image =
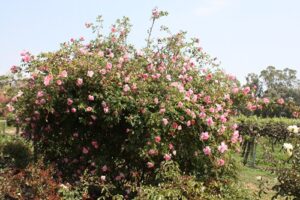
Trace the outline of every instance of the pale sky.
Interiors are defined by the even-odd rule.
[[[269,65],[282,69],[286,67],[296,69],[300,76],[300,0],[189,0],[122,0],[80,0],[54,0],[48,1],[28,0],[24,1],[18,0],[11,0],[0,3],[0,74],[6,74],[9,70],[10,66],[19,64],[21,50],[27,50],[37,55],[40,51],[52,51],[58,48],[60,43],[67,41],[72,37],[77,38],[81,36],[92,38],[90,31],[84,28],[84,22],[93,22],[97,15],[102,15],[105,21],[104,25],[107,30],[116,19],[125,16],[129,16],[134,27],[130,36],[130,42],[139,47],[145,46],[146,31],[150,24],[149,18],[152,10],[156,6],[161,10],[169,11],[169,16],[161,20],[157,27],[162,24],[166,25],[174,32],[181,30],[187,31],[189,36],[199,38],[204,50],[221,61],[221,67],[241,80],[250,72],[258,73]]]

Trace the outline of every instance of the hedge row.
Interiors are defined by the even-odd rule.
[[[294,125],[300,126],[300,119],[278,118],[260,118],[255,116],[247,117],[243,116],[239,116],[232,121],[238,124],[238,129],[240,133],[243,137],[242,149],[241,154],[242,152],[243,162],[245,164],[249,164],[253,167],[255,166],[256,156],[257,141],[259,137],[264,137],[270,140],[270,147],[271,145],[274,152],[274,147],[276,143],[282,144],[288,140],[292,133],[290,133],[286,127]]]
[[[280,118],[261,118],[254,116],[249,117],[241,116],[237,118],[233,120],[233,121],[239,125],[239,130],[242,135],[247,136],[259,136],[270,137],[278,141],[284,141],[290,134],[288,130],[287,129],[288,126],[295,125],[300,126],[300,119]]]

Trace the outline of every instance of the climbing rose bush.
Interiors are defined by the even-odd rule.
[[[34,142],[36,153],[44,155],[46,160],[56,163],[59,175],[78,177],[87,170],[98,175],[103,183],[125,184],[126,182],[149,183],[153,182],[162,164],[169,162],[176,163],[183,174],[190,174],[202,179],[220,178],[232,172],[231,151],[239,151],[239,143],[242,139],[237,130],[237,124],[229,125],[228,121],[234,113],[233,106],[233,99],[252,99],[250,87],[240,89],[234,77],[225,73],[215,65],[215,60],[205,53],[199,45],[197,39],[187,40],[183,32],[154,40],[150,37],[153,26],[150,28],[147,47],[142,49],[137,49],[132,45],[127,43],[127,37],[131,27],[127,17],[117,21],[112,27],[108,36],[101,35],[101,17],[96,24],[87,24],[97,35],[95,39],[85,43],[84,38],[74,39],[62,44],[59,50],[34,56],[28,52],[22,52],[22,65],[14,68],[14,72],[23,77],[21,89],[9,106],[17,113],[19,123],[23,124],[23,135]],[[152,17],[153,22],[167,13],[155,10]]]

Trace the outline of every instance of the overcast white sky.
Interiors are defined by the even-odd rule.
[[[118,18],[125,16],[130,17],[133,24],[133,30],[130,38],[131,42],[139,46],[143,46],[146,35],[146,31],[150,24],[149,18],[152,8],[157,7],[170,13],[168,17],[161,20],[161,24],[169,26],[172,31],[184,30],[188,32],[190,37],[198,37],[204,50],[213,56],[217,57],[222,63],[221,67],[230,73],[235,75],[241,80],[250,72],[258,73],[269,65],[282,69],[286,67],[296,69],[299,77],[300,69],[300,0],[294,0],[212,0],[153,0],[149,1],[133,0],[112,0],[108,1],[100,0],[54,0],[48,1],[28,0],[24,1],[10,0],[1,2],[0,9],[0,56],[0,74],[6,74],[9,70],[10,66],[18,64],[20,60],[19,53],[24,49],[36,54],[42,51],[49,51],[57,49],[60,43],[68,40],[72,37],[84,36],[90,39],[91,33],[83,27],[85,22],[93,22],[97,15],[102,15],[107,29]]]

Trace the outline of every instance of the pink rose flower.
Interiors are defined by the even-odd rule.
[[[53,76],[49,74],[49,76],[48,74],[45,78],[44,76],[44,85],[47,86],[48,86],[53,79]]]
[[[270,103],[270,100],[267,98],[263,98],[263,102],[266,104]]]
[[[26,63],[27,63],[31,61],[31,56],[29,52],[23,51],[22,53],[21,51],[22,61]]]
[[[200,138],[200,140],[205,141],[209,139],[209,133],[207,132],[202,132]]]
[[[239,126],[235,123],[234,123],[231,128],[233,129],[231,130],[236,130],[238,127]]]
[[[206,117],[206,113],[205,112],[202,112],[199,114],[199,118],[204,119]]]
[[[178,107],[181,108],[183,107],[183,103],[182,102],[178,102]]]
[[[204,154],[208,156],[211,155],[211,148],[208,146],[206,146],[203,150]]]
[[[228,150],[228,146],[224,143],[226,142],[221,142],[221,145],[218,146],[218,149],[220,153],[223,153]]]
[[[150,149],[148,152],[149,155],[152,156],[157,154],[157,151],[153,149]]]
[[[68,74],[66,70],[64,70],[60,73],[60,77],[64,78],[68,77]]]
[[[76,108],[72,108],[71,111],[72,113],[76,113],[77,109],[76,111]]]
[[[218,159],[217,164],[219,166],[224,166],[225,162],[223,159]]]
[[[205,96],[204,98],[204,102],[208,104],[212,103],[211,102],[211,97],[209,96]]]
[[[172,123],[172,128],[175,129],[177,129],[178,128],[178,124],[175,122]]]
[[[171,78],[171,75],[167,74],[166,77],[167,80],[169,81],[173,80]]]
[[[84,147],[83,147],[82,151],[84,154],[88,154],[89,152],[88,148]]]
[[[94,148],[97,149],[99,148],[98,142],[96,141],[92,141],[91,143]]]
[[[73,104],[73,100],[69,98],[67,100],[67,105],[69,105],[69,106]]]
[[[171,155],[169,154],[165,154],[164,157],[165,160],[167,161],[171,160]]]
[[[94,72],[92,71],[88,71],[87,74],[87,76],[91,78],[92,76],[93,78]]]
[[[44,92],[42,91],[38,91],[37,96],[39,98],[44,96]]]
[[[160,13],[157,8],[156,8],[152,10],[152,17],[154,18],[158,18],[160,14]]]
[[[186,124],[188,127],[191,126],[191,121],[189,119]]]
[[[233,94],[237,94],[239,92],[239,88],[238,87],[234,87],[232,90],[232,91]]]
[[[7,104],[6,106],[8,111],[11,112],[12,112],[16,109],[10,104]]]
[[[151,162],[147,162],[147,167],[149,168],[153,168],[154,166],[155,165]]]
[[[251,87],[245,87],[243,90],[243,94],[246,95],[251,91],[250,88]]]
[[[207,76],[206,74],[206,81],[208,81],[212,79],[212,74],[208,74]]]
[[[125,84],[123,88],[123,91],[126,92],[130,91],[130,88],[128,84]]]
[[[40,104],[44,105],[46,102],[46,100],[45,99],[41,99],[40,102]]]
[[[109,70],[113,69],[112,68],[112,64],[111,63],[107,63],[106,65],[106,69]]]
[[[94,109],[91,107],[87,107],[86,110],[88,112],[90,112]]]
[[[104,181],[102,182],[106,181],[106,176],[102,175],[103,176],[100,176],[101,181]]]
[[[108,169],[107,165],[103,165],[105,166],[102,166],[101,170],[103,171],[101,172],[107,172],[108,170]]]
[[[161,114],[165,113],[166,109],[165,108],[161,108],[159,111],[160,115]]]
[[[58,80],[56,81],[57,85],[60,85],[58,86],[62,85],[62,81],[61,80]]]
[[[83,79],[82,78],[78,78],[76,82],[76,84],[78,87],[82,86],[83,82]]]
[[[223,115],[222,116],[221,114],[220,119],[222,123],[226,123],[227,122],[227,118]]]
[[[90,95],[88,97],[89,102],[90,101],[94,101],[94,96]]]
[[[168,123],[168,119],[164,118],[162,120],[163,125],[166,126]]]
[[[155,138],[154,138],[156,143],[160,143],[161,139],[161,137],[159,136],[155,136]]]
[[[212,126],[214,123],[213,119],[211,118],[213,117],[209,117],[206,121],[206,122],[208,126]]]
[[[104,52],[103,51],[99,51],[98,54],[99,57],[103,57],[104,56]]]
[[[104,113],[109,113],[109,107],[104,107],[103,109]]]
[[[236,143],[239,139],[239,131],[234,131],[233,136],[232,134],[231,141],[232,143]]]

